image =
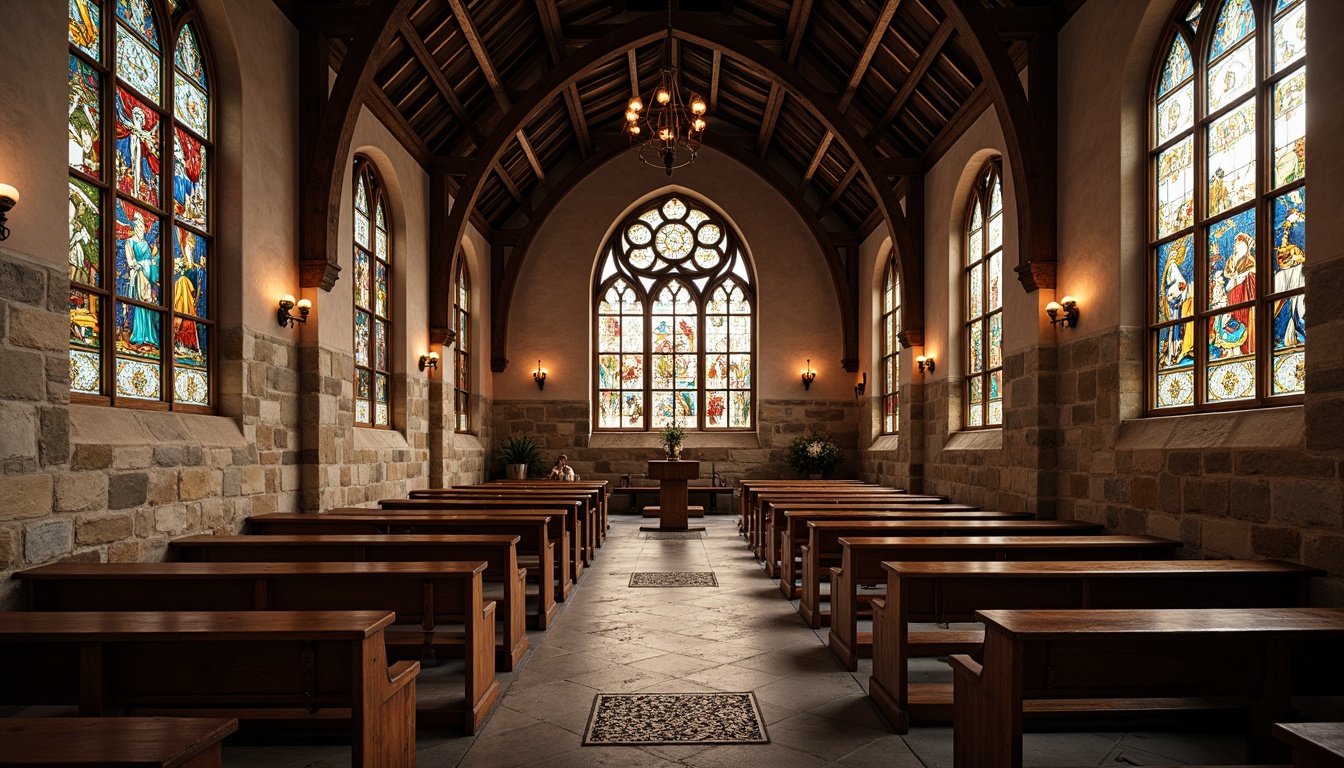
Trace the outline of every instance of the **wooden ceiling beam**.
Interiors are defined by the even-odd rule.
[[[407,17],[402,22],[400,31],[414,57],[426,71],[430,80],[440,95],[447,103],[452,111],[477,147],[484,143],[484,139],[473,119],[453,90],[441,68],[429,50],[422,36]]]
[[[818,218],[824,217],[841,197],[856,177],[859,171],[859,167],[858,163],[853,163],[824,203],[817,212]]]
[[[796,64],[798,55],[805,30],[812,10],[813,0],[801,0],[792,3],[786,29],[784,44],[784,60],[791,66]]]
[[[800,185],[800,189],[804,189],[814,176],[833,140],[834,136],[830,131],[826,131],[804,174]]]
[[[763,159],[767,153],[772,139],[775,126],[781,109],[784,96],[784,90],[777,81],[773,81],[765,107],[761,124],[756,143],[756,154]]]
[[[712,112],[716,110],[718,101],[721,71],[722,52],[716,49],[712,53],[712,59],[709,102],[709,111]]]
[[[849,80],[837,105],[840,112],[844,113],[848,108],[880,45],[901,0],[887,0],[877,18],[874,26],[856,64]]]
[[[620,28],[622,23],[597,23],[593,24],[570,24],[562,26],[565,39],[584,44],[601,38]],[[736,23],[729,26],[736,31],[741,32],[747,38],[760,42],[778,41],[778,26],[763,24],[748,24]]]
[[[567,52],[565,38],[555,0],[536,0],[536,4],[553,65],[558,66],[563,60]],[[577,86],[571,82],[564,93],[565,106],[583,158],[593,153],[593,145]]]
[[[627,51],[627,55],[629,78],[631,86],[631,95],[634,99],[639,96],[639,78],[636,52],[633,48]]]
[[[871,147],[889,127],[925,76],[954,31],[954,24],[943,22],[920,54],[910,72],[886,110],[875,124],[865,141]]]

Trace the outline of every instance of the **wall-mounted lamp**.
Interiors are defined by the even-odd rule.
[[[1079,311],[1076,300],[1072,296],[1065,295],[1059,303],[1052,301],[1048,303],[1045,310],[1050,319],[1051,324],[1057,327],[1063,325],[1069,328],[1075,328],[1079,320]],[[1063,316],[1059,317],[1062,309]]]
[[[866,389],[866,372],[862,372],[860,381],[854,385],[854,390],[856,399],[862,397]]]
[[[932,374],[935,370],[936,366],[935,359],[930,356],[918,355],[916,360],[918,371],[922,374],[926,372]]]
[[[816,377],[816,373],[810,369],[810,357],[807,361],[807,367],[805,371],[801,373],[801,379],[805,390],[810,390],[810,387]]]
[[[419,370],[423,372],[427,367],[438,371],[439,365],[439,356],[437,352],[429,352],[421,355],[419,359]]]
[[[536,370],[533,375],[534,380],[537,385],[539,390],[544,390],[544,386],[547,378],[547,371],[544,370],[541,365],[541,361],[539,358],[537,370]]]
[[[311,301],[307,299],[301,299],[296,302],[292,295],[287,294],[279,298],[277,314],[278,324],[282,327],[292,327],[295,322],[306,324],[311,310]],[[290,310],[297,307],[299,314],[295,315],[291,314]]]
[[[11,185],[0,183],[0,242],[6,239],[10,236],[10,231],[6,224],[6,214],[18,203],[20,196],[18,190]]]

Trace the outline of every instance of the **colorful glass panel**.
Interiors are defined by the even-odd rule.
[[[382,261],[375,261],[376,267],[375,298],[375,305],[374,310],[376,314],[386,317],[388,313],[388,274],[387,267]]]
[[[97,287],[101,285],[100,259],[102,250],[101,223],[101,190],[88,183],[73,177],[69,179],[69,273],[71,281]]]
[[[365,367],[370,366],[371,352],[371,320],[367,313],[360,311],[355,312],[355,350],[356,364]]]
[[[118,295],[137,301],[153,304],[160,303],[160,221],[157,216],[125,200],[117,200],[115,232],[116,240],[116,255],[115,262],[116,288]],[[153,337],[157,344],[158,335]]]
[[[101,76],[91,67],[73,54],[69,59],[68,102],[69,164],[71,168],[93,176],[99,176],[102,152],[101,137],[102,116],[101,103]]]
[[[1247,210],[1211,227],[1207,244],[1209,284],[1208,309],[1217,309],[1255,300],[1257,294],[1256,279],[1257,267],[1255,210]]]
[[[161,167],[159,121],[159,114],[119,86],[116,91],[116,177],[118,189],[154,207],[159,207],[159,183]]]
[[[1164,236],[1192,226],[1194,217],[1193,194],[1194,188],[1193,139],[1188,137],[1160,154],[1157,161],[1157,225],[1159,236]]]
[[[1274,302],[1272,328],[1275,351],[1299,348],[1305,344],[1305,277],[1305,188],[1300,188],[1276,199],[1273,204],[1275,261],[1273,267],[1273,293],[1278,294],[1292,293]],[[1275,364],[1275,383],[1279,384],[1279,364]],[[1295,392],[1301,389],[1283,390]]]
[[[1182,87],[1159,103],[1156,115],[1157,123],[1157,144],[1161,145],[1193,125],[1194,114],[1193,95],[1195,86],[1191,83]]]
[[[1241,40],[1253,33],[1255,29],[1255,15],[1252,0],[1226,0],[1218,17],[1213,32],[1213,42],[1209,59],[1215,59],[1233,47]]]
[[[1249,307],[1244,309],[1213,316],[1208,320],[1208,359],[1210,363],[1252,356],[1255,351],[1255,340],[1254,309]],[[1223,390],[1230,392],[1237,388],[1227,383]],[[1210,396],[1214,399],[1228,399],[1228,396],[1215,397],[1211,391]],[[1215,378],[1210,367],[1210,383]]]
[[[1279,187],[1305,177],[1306,88],[1306,68],[1302,67],[1275,85],[1273,95],[1274,124],[1273,129],[1273,155],[1274,187]]]
[[[1192,29],[1198,29],[1200,19],[1203,9],[1204,1],[1201,0],[1193,5],[1185,16],[1185,20],[1191,25]]]
[[[1278,19],[1274,25],[1274,71],[1279,71],[1304,56],[1306,47],[1306,4],[1303,3]]]
[[[1241,96],[1251,91],[1256,81],[1256,40],[1251,38],[1209,68],[1207,80],[1207,90],[1210,113],[1232,103]]]
[[[1177,87],[1193,74],[1193,61],[1188,47],[1182,35],[1176,35],[1171,43],[1158,87],[1159,96],[1163,95]]]
[[[131,34],[121,25],[116,26],[116,70],[119,77],[154,104],[161,104],[161,74],[159,57],[138,38]]]
[[[1255,194],[1256,149],[1255,99],[1248,99],[1245,103],[1211,124],[1208,130],[1208,216],[1214,216],[1254,198]]]
[[[100,60],[101,52],[101,8],[95,0],[68,0],[69,13],[68,24],[68,41],[96,61]]]
[[[176,118],[203,138],[210,138],[209,127],[209,103],[206,94],[179,74],[175,73],[174,106]]]
[[[1208,399],[1212,402],[1240,400],[1248,399],[1255,396],[1256,364],[1254,358],[1220,365],[1211,365],[1208,370],[1207,385]]]
[[[178,68],[201,88],[206,90],[207,84],[204,60],[195,31],[192,25],[187,25],[180,31],[175,53],[175,62]]]
[[[1193,244],[1193,236],[1187,235],[1162,245],[1158,249],[1158,273],[1156,322],[1160,323],[1194,316],[1195,298]]]
[[[101,394],[101,350],[103,346],[101,319],[102,298],[97,294],[71,289],[69,308],[71,357],[70,364],[71,387],[72,391],[90,394]]]
[[[204,230],[208,229],[208,150],[198,141],[175,125],[174,139],[173,211],[176,219]]]
[[[155,50],[159,50],[159,35],[152,10],[146,0],[116,0],[116,16],[132,30],[152,46]]]
[[[183,315],[193,315],[203,319],[210,318],[208,292],[208,241],[190,230],[176,226],[173,231],[174,263],[175,268],[173,306],[174,312]]]
[[[376,367],[382,370],[388,369],[389,361],[387,324],[385,321],[374,319],[375,335],[375,355]]]

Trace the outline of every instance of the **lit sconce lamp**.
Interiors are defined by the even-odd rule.
[[[533,375],[534,380],[538,387],[539,391],[544,390],[544,386],[547,378],[547,371],[544,370],[541,365],[541,361],[539,358],[537,370],[536,370]]]
[[[862,372],[860,381],[854,385],[854,390],[856,399],[862,397],[866,389],[866,372]]]
[[[437,371],[439,367],[439,356],[437,352],[429,352],[421,355],[419,359],[419,370],[423,372],[427,367]]]
[[[805,391],[810,389],[810,387],[816,377],[816,373],[810,369],[810,357],[807,361],[807,367],[805,371],[801,373],[801,378]]]
[[[20,194],[16,188],[8,184],[0,183],[0,242],[6,239],[10,236],[10,231],[6,224],[7,220],[6,215],[18,202],[20,198]]]
[[[279,298],[277,314],[278,324],[282,327],[293,327],[295,322],[306,324],[311,310],[312,303],[307,298],[296,301],[292,295],[287,294]],[[290,310],[297,307],[299,315],[292,315]]]
[[[1061,325],[1070,328],[1075,328],[1079,320],[1080,313],[1076,301],[1073,297],[1066,295],[1058,303],[1053,301],[1048,303],[1045,310],[1050,319],[1051,324],[1057,328]],[[1063,316],[1060,316],[1062,310]]]
[[[916,360],[918,371],[922,374],[926,372],[929,373],[934,373],[936,365],[935,360],[932,356],[918,355]]]

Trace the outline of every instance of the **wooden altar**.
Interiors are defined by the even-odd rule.
[[[659,481],[660,526],[642,526],[643,531],[677,531],[704,530],[704,526],[688,527],[688,481],[699,478],[699,462],[688,460],[656,460],[648,462],[648,476]]]

